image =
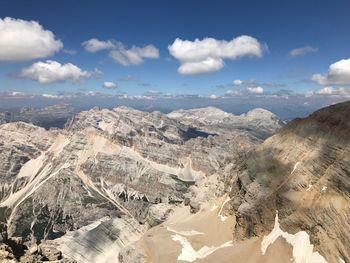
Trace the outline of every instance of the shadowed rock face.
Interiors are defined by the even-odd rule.
[[[227,166],[231,167],[237,157],[255,145],[260,139],[253,134],[233,127],[217,133],[208,126],[188,125],[158,112],[147,113],[124,107],[111,110],[95,108],[89,111],[81,112],[70,121],[63,130],[48,131],[29,124],[15,123],[0,125],[0,153],[5,161],[0,164],[0,210],[8,229],[9,236],[20,236],[29,247],[47,240],[55,240],[57,246],[68,255],[83,262],[90,262],[95,257],[102,262],[111,256],[117,258],[119,249],[140,236],[146,228],[163,222],[175,207],[186,198],[206,200],[221,195],[227,186],[223,183],[229,176]],[[110,244],[114,254],[110,255],[108,251],[101,249],[103,243]],[[214,190],[204,194],[201,187],[209,187]],[[92,239],[96,234],[101,242]],[[97,255],[91,255],[90,251],[97,251]],[[73,245],[63,247],[68,241]],[[89,259],[80,259],[82,254]],[[207,183],[207,177],[213,178]],[[135,237],[130,234],[138,233]]]
[[[295,233],[302,230],[307,232],[310,236],[311,242],[320,253],[330,262],[339,262],[340,257],[346,262],[350,262],[350,165],[350,117],[350,101],[328,107],[320,110],[303,119],[298,119],[289,123],[276,134],[268,139],[242,159],[242,165],[236,168],[235,174],[236,178],[233,185],[231,193],[232,199],[231,204],[236,212],[237,222],[235,230],[235,238],[244,239],[254,236],[261,236],[269,232],[273,227],[275,214],[275,210],[279,210],[279,216],[282,229],[291,233]]]

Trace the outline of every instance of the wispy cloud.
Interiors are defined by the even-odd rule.
[[[70,55],[76,55],[78,52],[76,50],[72,49],[63,49],[63,52]]]
[[[141,47],[134,45],[130,48],[128,48],[121,42],[114,40],[106,40],[104,41],[93,38],[82,43],[82,45],[87,52],[94,53],[103,50],[109,50],[109,57],[113,59],[115,62],[124,66],[139,65],[144,63],[145,59],[158,59],[160,55],[159,54],[159,50],[155,46],[151,44]]]
[[[294,58],[295,57],[303,56],[310,53],[314,53],[318,52],[319,49],[315,47],[309,46],[305,46],[301,47],[293,49],[289,52],[289,56]]]
[[[153,45],[146,45],[148,46],[141,47],[133,46],[129,49],[127,49],[123,46],[119,47],[118,48],[111,51],[110,50],[109,56],[116,62],[124,66],[137,65],[144,63],[144,59],[155,59],[159,58],[159,50]]]
[[[82,45],[87,52],[94,53],[99,51],[109,49],[113,49],[116,45],[117,47],[117,43],[113,43],[115,42],[111,40],[102,41],[95,38],[93,38],[83,42]]]

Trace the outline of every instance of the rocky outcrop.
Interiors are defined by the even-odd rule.
[[[328,262],[350,262],[349,248],[350,244],[350,184],[350,122],[348,116],[350,109],[350,101],[322,109],[304,119],[298,119],[290,122],[283,129],[260,145],[246,156],[241,158],[241,165],[234,169],[235,178],[231,193],[232,200],[231,204],[236,213],[237,223],[234,236],[238,239],[243,239],[267,234],[273,227],[276,209],[279,215],[280,228],[293,234],[302,231],[306,232],[315,248]]]
[[[147,257],[142,251],[140,248],[136,247],[138,245],[134,244],[129,244],[131,245],[127,246],[120,251],[118,257],[119,263],[145,263],[147,259]]]
[[[0,242],[0,262],[9,263],[39,263],[44,262],[67,263],[76,263],[76,261],[62,256],[62,252],[57,249],[56,246],[51,246],[47,244],[38,246],[34,245],[29,248],[21,242],[24,240],[20,237],[16,238],[8,238],[6,226],[2,225],[1,224],[0,228],[2,235],[2,239]]]
[[[160,204],[155,204],[150,206],[148,211],[147,218],[148,219],[146,219],[150,227],[153,227],[162,223],[167,219],[169,215],[173,212],[172,205],[163,203],[158,203]]]

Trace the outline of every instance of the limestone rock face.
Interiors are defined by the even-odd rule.
[[[147,220],[147,221],[151,228],[152,227],[153,227],[160,224],[165,221],[172,212],[173,212],[172,207],[170,204],[160,203],[159,204],[155,204],[150,206],[148,211]]]
[[[28,248],[37,245],[59,247],[58,251],[51,253],[52,257],[58,257],[60,252],[79,262],[114,262],[105,260],[113,258],[117,260],[119,251],[123,247],[139,238],[148,226],[156,225],[166,220],[172,209],[182,203],[186,197],[197,202],[221,195],[228,186],[225,182],[230,179],[227,168],[242,154],[253,147],[260,139],[248,129],[218,129],[224,132],[215,132],[210,124],[202,126],[188,125],[159,112],[147,113],[124,107],[111,110],[95,108],[89,111],[81,112],[65,125],[65,129],[48,131],[30,124],[20,123],[4,124],[0,126],[0,154],[3,161],[0,165],[0,219],[7,224],[8,236],[13,237],[21,237]]]
[[[126,247],[121,250],[118,257],[119,261],[119,263],[145,263],[147,259],[147,256],[143,254],[142,250],[140,248],[136,247],[136,244],[132,244]]]
[[[53,143],[54,132],[49,132],[39,127],[29,124],[21,122],[11,123],[0,125],[0,201],[6,199],[10,194],[23,186],[26,182],[26,178],[23,176],[17,176],[19,173],[23,165],[29,161],[38,157],[42,151],[44,151]],[[24,169],[24,173],[29,172],[30,168]],[[2,219],[0,212],[0,220]]]
[[[244,239],[254,236],[261,236],[271,231],[274,224],[275,211],[278,209],[281,228],[291,233],[306,231],[315,249],[329,262],[342,262],[338,259],[350,262],[350,166],[350,120],[348,116],[350,112],[350,101],[322,109],[303,119],[298,119],[290,122],[275,135],[269,138],[246,156],[241,159],[241,165],[233,169],[235,178],[231,193],[232,199],[231,203],[235,210],[237,223],[234,236],[239,239]]]

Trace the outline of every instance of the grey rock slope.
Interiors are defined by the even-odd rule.
[[[0,214],[2,221],[6,222],[9,236],[23,238],[25,244],[29,247],[42,243],[59,247],[66,255],[80,262],[109,262],[109,258],[118,258],[119,249],[140,237],[148,227],[158,224],[165,220],[175,206],[190,198],[194,207],[197,199],[205,200],[222,194],[228,185],[223,184],[229,176],[227,167],[232,167],[236,159],[261,140],[248,126],[244,129],[235,127],[214,129],[210,123],[199,126],[185,123],[158,112],[148,113],[124,107],[111,110],[95,108],[89,111],[81,112],[70,121],[63,130],[45,130],[29,124],[19,123],[4,124],[0,126],[0,153],[4,161],[0,165]],[[266,129],[272,132],[281,126],[265,122]],[[213,189],[203,194],[201,186]]]
[[[284,230],[294,234],[302,230],[308,234],[317,251],[329,262],[350,262],[350,147],[350,121],[349,117],[350,109],[350,101],[322,109],[303,119],[298,119],[289,123],[276,134],[268,139],[249,154],[241,159],[241,164],[235,170],[235,178],[231,193],[231,206],[235,210],[237,223],[234,235],[236,239],[243,239],[266,234],[273,228],[276,209],[279,213],[280,227]]]

